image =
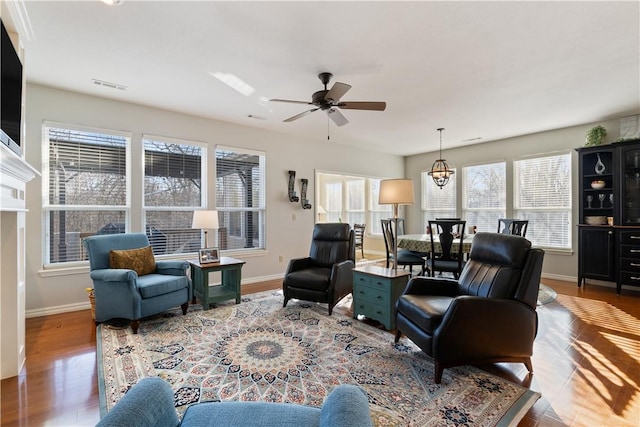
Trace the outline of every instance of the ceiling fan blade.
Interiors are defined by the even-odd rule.
[[[345,93],[351,89],[350,85],[339,82],[336,82],[332,87],[326,94],[324,98],[333,100],[334,102],[338,102]]]
[[[382,111],[386,110],[386,102],[379,102],[354,101],[350,102],[341,102],[336,105],[338,107],[344,109],[369,110]]]
[[[312,109],[311,109],[283,120],[283,122],[291,122],[309,114],[312,112],[316,111],[320,108],[314,108]]]
[[[332,108],[327,110],[327,114],[334,122],[337,126],[341,126],[345,125],[349,122],[343,114],[338,110],[334,108]]]
[[[271,99],[268,101],[273,102],[280,102],[291,103],[302,104],[313,105],[311,102],[303,101],[290,100],[282,99]]]

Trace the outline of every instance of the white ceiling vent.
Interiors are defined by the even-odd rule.
[[[102,86],[110,88],[119,90],[124,91],[127,89],[127,86],[122,85],[105,81],[96,79],[91,79],[92,82],[96,85]]]

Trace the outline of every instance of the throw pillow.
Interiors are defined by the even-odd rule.
[[[135,271],[140,276],[156,272],[156,264],[151,245],[143,248],[127,250],[110,250],[110,268],[119,269],[130,269]]]

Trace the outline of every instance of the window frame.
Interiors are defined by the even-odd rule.
[[[455,173],[451,175],[450,180],[443,188],[438,187],[434,182],[432,177],[428,175],[428,170],[422,171],[420,175],[421,179],[421,208],[424,227],[425,232],[426,232],[428,221],[440,217],[449,218],[458,217],[457,211],[457,202],[458,198],[457,189],[457,168],[451,168]],[[429,190],[440,191],[453,191],[453,207],[447,207],[447,209],[442,209],[436,206],[432,207],[430,205],[430,199],[427,195],[432,194]]]
[[[528,219],[521,213],[525,211],[532,212],[565,212],[567,220],[566,229],[567,233],[566,237],[567,246],[556,246],[536,243],[535,229],[554,229],[545,222],[543,226],[537,221],[530,223],[527,229],[527,238],[532,241],[533,245],[549,250],[561,252],[571,252],[573,249],[572,238],[573,240],[573,211],[572,207],[573,201],[572,189],[573,181],[573,172],[572,155],[571,151],[558,151],[524,156],[513,160],[513,200],[512,207],[515,218]],[[521,189],[519,183],[519,169],[518,165],[520,162],[533,161],[548,158],[558,158],[563,157],[564,162],[568,170],[566,175],[560,180],[556,179],[555,182],[565,182],[566,189],[563,193],[567,198],[565,207],[556,207],[547,206],[526,209],[519,207],[520,201],[519,192]]]
[[[131,196],[132,186],[132,178],[131,174],[132,168],[131,156],[132,152],[132,136],[130,132],[126,132],[108,129],[48,121],[42,123],[42,149],[41,153],[42,165],[42,179],[41,196],[42,210],[41,223],[43,240],[42,245],[42,263],[44,268],[66,268],[89,263],[83,257],[82,241],[79,242],[78,254],[81,259],[69,261],[51,262],[52,251],[50,245],[52,238],[51,233],[52,213],[66,211],[93,212],[123,212],[124,226],[125,231],[129,231],[131,223],[132,200]],[[52,184],[50,178],[52,164],[50,156],[51,136],[51,129],[89,134],[100,134],[124,139],[125,173],[125,204],[104,205],[94,204],[63,204],[50,202]],[[67,232],[65,230],[65,242]],[[82,239],[82,232],[79,239]]]
[[[216,205],[215,209],[221,214],[220,219],[220,228],[230,221],[229,215],[239,212],[257,212],[259,220],[258,226],[257,247],[229,248],[226,249],[220,248],[221,252],[230,253],[254,253],[267,250],[267,206],[266,199],[267,179],[266,168],[267,156],[266,151],[222,145],[216,145],[214,152],[214,156],[216,163],[215,171],[216,199]],[[258,156],[259,160],[259,164],[258,168],[260,176],[261,184],[258,194],[259,207],[242,208],[225,206],[221,206],[221,198],[226,196],[218,193],[218,169],[217,160],[219,151],[223,151],[252,156]],[[228,225],[227,230],[231,229]]]

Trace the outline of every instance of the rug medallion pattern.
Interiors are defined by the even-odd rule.
[[[141,322],[138,335],[133,335],[130,328],[113,329],[101,324],[98,330],[98,349],[101,408],[109,410],[133,384],[143,377],[159,376],[172,385],[177,413],[182,414],[189,405],[197,402],[226,400],[288,402],[320,407],[328,393],[339,384],[357,384],[367,392],[375,426],[412,425],[491,426],[518,421],[540,396],[536,393],[472,367],[446,369],[440,386],[433,383],[433,361],[405,337],[396,346],[391,334],[334,311],[332,316],[326,315],[326,306],[292,300],[284,309],[280,292],[265,292],[244,297],[241,304],[223,303],[204,311],[200,305],[193,305],[185,317],[177,310]]]

